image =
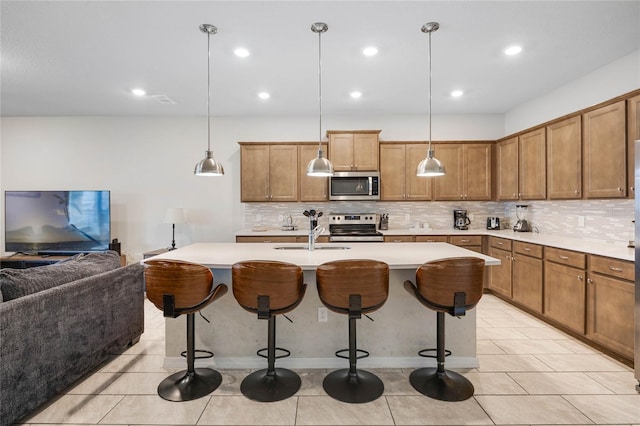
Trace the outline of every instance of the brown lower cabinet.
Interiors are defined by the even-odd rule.
[[[544,284],[544,315],[581,334],[585,334],[586,308],[585,310],[586,293],[585,270],[546,261],[545,263]]]
[[[489,237],[489,244],[488,255],[499,259],[502,263],[498,266],[491,266],[489,269],[489,278],[487,284],[489,289],[509,299],[512,299],[512,257],[511,252],[512,242],[506,239],[493,237]]]
[[[512,248],[512,294],[513,300],[529,308],[538,313],[542,313],[543,299],[542,301],[543,285],[543,246],[515,241],[514,240]]]

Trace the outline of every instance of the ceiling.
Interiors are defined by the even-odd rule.
[[[314,22],[326,22],[330,29],[322,35],[322,105],[324,114],[422,114],[427,112],[427,36],[419,30],[425,22],[438,21],[441,29],[432,34],[432,110],[434,114],[500,114],[640,49],[640,1],[147,1],[1,1],[1,72],[0,113],[4,116],[200,116],[207,114],[207,37],[197,26],[206,22],[218,27],[218,34],[211,36],[212,115],[225,116],[307,115],[318,114],[318,36],[309,29]],[[523,53],[514,57],[504,56],[503,49],[514,42],[523,46]],[[360,52],[367,45],[376,45],[380,53],[368,58]],[[252,53],[243,60],[232,53],[240,45]],[[145,97],[134,97],[129,91],[136,86],[148,90]],[[159,103],[152,95],[165,95],[175,103]],[[268,91],[272,97],[265,101],[257,98],[257,92]],[[458,99],[448,94],[458,88],[466,93]],[[357,101],[348,96],[353,89],[363,93]]]

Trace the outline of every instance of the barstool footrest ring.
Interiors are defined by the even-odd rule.
[[[419,350],[418,355],[422,357],[433,358],[437,358],[437,355],[429,354],[427,353],[430,352],[435,352],[438,350],[435,348],[431,348],[427,349]],[[447,357],[451,355],[451,351],[445,349],[445,357]]]
[[[194,351],[194,355],[195,353],[194,359],[206,359],[214,357],[214,353],[210,351],[206,350],[197,349]],[[186,358],[187,356],[187,351],[183,351],[182,353],[181,351],[181,356]],[[196,355],[200,353],[205,355]]]
[[[368,351],[360,349],[356,349],[356,353],[360,355],[356,355],[356,359],[360,359],[368,357],[370,355]],[[345,359],[349,359],[349,355],[343,355],[343,353],[347,352],[348,354],[349,350],[348,348],[346,349],[339,350],[335,352],[335,356],[341,358]]]
[[[285,358],[290,356],[291,352],[288,350],[283,348],[277,347],[274,350],[283,352],[282,354],[278,355],[275,356],[275,359]],[[262,348],[257,351],[256,354],[261,357],[264,358],[268,359],[268,355],[264,353],[268,351],[268,348]]]

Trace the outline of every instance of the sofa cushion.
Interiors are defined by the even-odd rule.
[[[55,264],[25,269],[0,269],[0,291],[4,302],[21,297],[74,281],[83,278],[111,270],[120,267],[120,256],[114,251],[109,251],[77,255],[70,259]]]

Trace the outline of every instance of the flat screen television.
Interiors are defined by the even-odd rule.
[[[94,251],[108,250],[110,241],[110,190],[84,190],[80,191],[5,191],[5,252],[20,252],[32,254],[71,254]]]

